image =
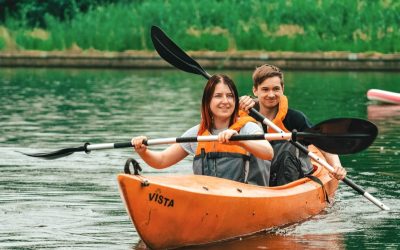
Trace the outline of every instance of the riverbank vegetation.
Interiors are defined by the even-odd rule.
[[[242,50],[291,51],[301,52],[318,51],[338,51],[395,53],[400,51],[400,2],[388,0],[356,0],[352,1],[342,0],[293,0],[289,1],[277,0],[264,1],[260,0],[236,1],[231,0],[157,0],[147,1],[137,0],[133,1],[123,0],[92,0],[78,1],[50,0],[46,2],[25,0],[17,1],[0,0],[0,5],[7,6],[0,9],[0,51],[29,50],[88,50],[92,49],[104,51],[153,50],[149,34],[151,25],[158,25],[182,47],[186,50],[236,51]]]

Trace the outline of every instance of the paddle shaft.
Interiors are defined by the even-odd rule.
[[[308,143],[316,146],[329,153],[352,153],[360,151],[371,143],[365,140],[372,141],[370,130],[374,128],[369,122],[362,121],[360,126],[365,128],[362,130],[350,132],[343,130],[343,124],[353,123],[356,120],[347,118],[338,118],[325,121],[319,124],[314,129],[309,129],[303,132],[298,132],[294,130],[292,133],[280,133],[274,134],[270,133],[266,134],[250,135],[235,135],[229,139],[234,141],[241,140],[289,140],[296,141],[300,139]],[[57,150],[52,152],[31,154],[21,152],[22,154],[33,157],[39,157],[47,159],[55,159],[67,156],[73,153],[85,151],[87,153],[92,150],[103,149],[110,149],[132,147],[131,142],[124,142],[120,143],[108,143],[91,145],[90,143],[86,143],[82,146]],[[210,141],[217,141],[217,136],[213,136],[189,137],[153,139],[144,143],[148,145],[153,145],[177,143],[187,142]],[[338,146],[337,141],[342,141],[344,140],[348,146],[353,141],[355,145],[347,147]],[[328,127],[336,127],[332,134],[329,130],[322,129],[327,126]],[[334,144],[324,143],[327,141],[331,141]],[[361,140],[362,144],[359,143]]]
[[[359,193],[365,197],[377,206],[383,210],[391,210],[386,206],[381,202],[366,191],[361,187],[356,184],[350,179],[346,176],[342,181]],[[322,165],[326,168],[331,172],[334,172],[335,170],[332,166],[312,152],[311,152],[304,146],[298,142],[296,141],[291,140],[291,143],[301,150],[311,158],[313,159]],[[266,125],[271,127],[275,131],[283,134],[285,132],[282,130],[267,118],[263,116],[263,115],[253,108],[252,108],[249,113],[257,120],[261,121]]]
[[[284,133],[283,131],[278,133],[253,134],[249,135],[235,135],[230,138],[230,141],[253,140],[267,140],[271,141],[276,140],[290,140],[294,138],[292,137],[307,139],[308,138],[325,137],[330,136],[341,137],[345,137],[348,135],[336,135],[316,134],[304,132],[292,133]],[[147,140],[143,143],[148,146],[179,143],[204,142],[218,141],[218,135],[211,135],[209,136],[185,137],[177,137],[154,139]],[[130,142],[123,142],[119,143],[113,143],[93,144],[89,144],[85,146],[87,147],[82,147],[80,151],[84,151],[85,148],[88,151],[95,150],[108,149],[119,148],[134,147]],[[292,140],[292,141],[296,146],[301,147],[302,145]],[[351,134],[349,136],[353,137],[358,135]],[[365,136],[363,133],[358,136]]]
[[[202,142],[218,141],[218,135],[211,135],[209,136],[186,137],[166,138],[154,139],[150,139],[144,142],[144,144],[149,146],[156,145],[170,144],[179,143]],[[253,140],[290,140],[292,136],[292,133],[277,133],[273,134],[262,134],[240,135],[235,135],[230,138],[230,141]],[[111,143],[93,144],[89,144],[85,147],[87,151],[95,150],[108,149],[119,148],[134,147],[130,142],[122,142],[120,143]]]
[[[350,179],[347,177],[345,177],[342,181],[369,200],[377,206],[383,210],[390,210],[390,208],[385,205],[380,201],[374,197],[361,187],[356,184]],[[319,158],[317,155],[312,152],[310,152],[309,151],[308,156],[315,160],[319,162],[324,166],[330,171],[333,172],[334,170],[328,163],[320,159]]]

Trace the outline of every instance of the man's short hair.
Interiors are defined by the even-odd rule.
[[[265,64],[263,66],[257,67],[253,73],[253,77],[252,75],[253,81],[253,86],[256,88],[263,82],[267,79],[273,77],[277,76],[280,78],[282,88],[284,85],[284,79],[283,72],[277,67],[273,65]]]

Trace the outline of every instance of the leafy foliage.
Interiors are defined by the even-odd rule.
[[[237,1],[223,0],[154,0],[150,1],[108,0],[75,0],[21,1],[0,0],[0,4],[8,3],[7,8],[2,9],[0,21],[10,31],[19,48],[45,50],[66,49],[76,46],[82,49],[95,49],[109,51],[140,50],[152,50],[152,45],[149,34],[150,25],[158,25],[186,50],[213,50],[217,51],[236,50],[301,51],[345,51],[358,52],[375,51],[389,53],[400,52],[400,2],[388,0],[356,0],[352,1],[342,0],[326,0],[322,1],[306,0],[292,0],[288,1],[274,0],[265,1],[259,0]],[[34,38],[31,31],[36,28],[44,29],[50,35],[45,39]]]

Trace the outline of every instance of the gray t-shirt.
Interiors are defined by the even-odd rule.
[[[261,127],[255,123],[251,122],[249,122],[245,124],[245,125],[239,132],[239,134],[245,135],[256,134],[262,134],[264,133]],[[191,155],[194,155],[196,151],[198,143],[196,142],[192,142],[194,143],[182,143],[180,144],[183,149],[188,153]],[[182,137],[194,137],[198,136],[199,124],[189,129],[184,133],[183,132]],[[216,131],[212,131],[213,136],[224,130],[218,130]]]

